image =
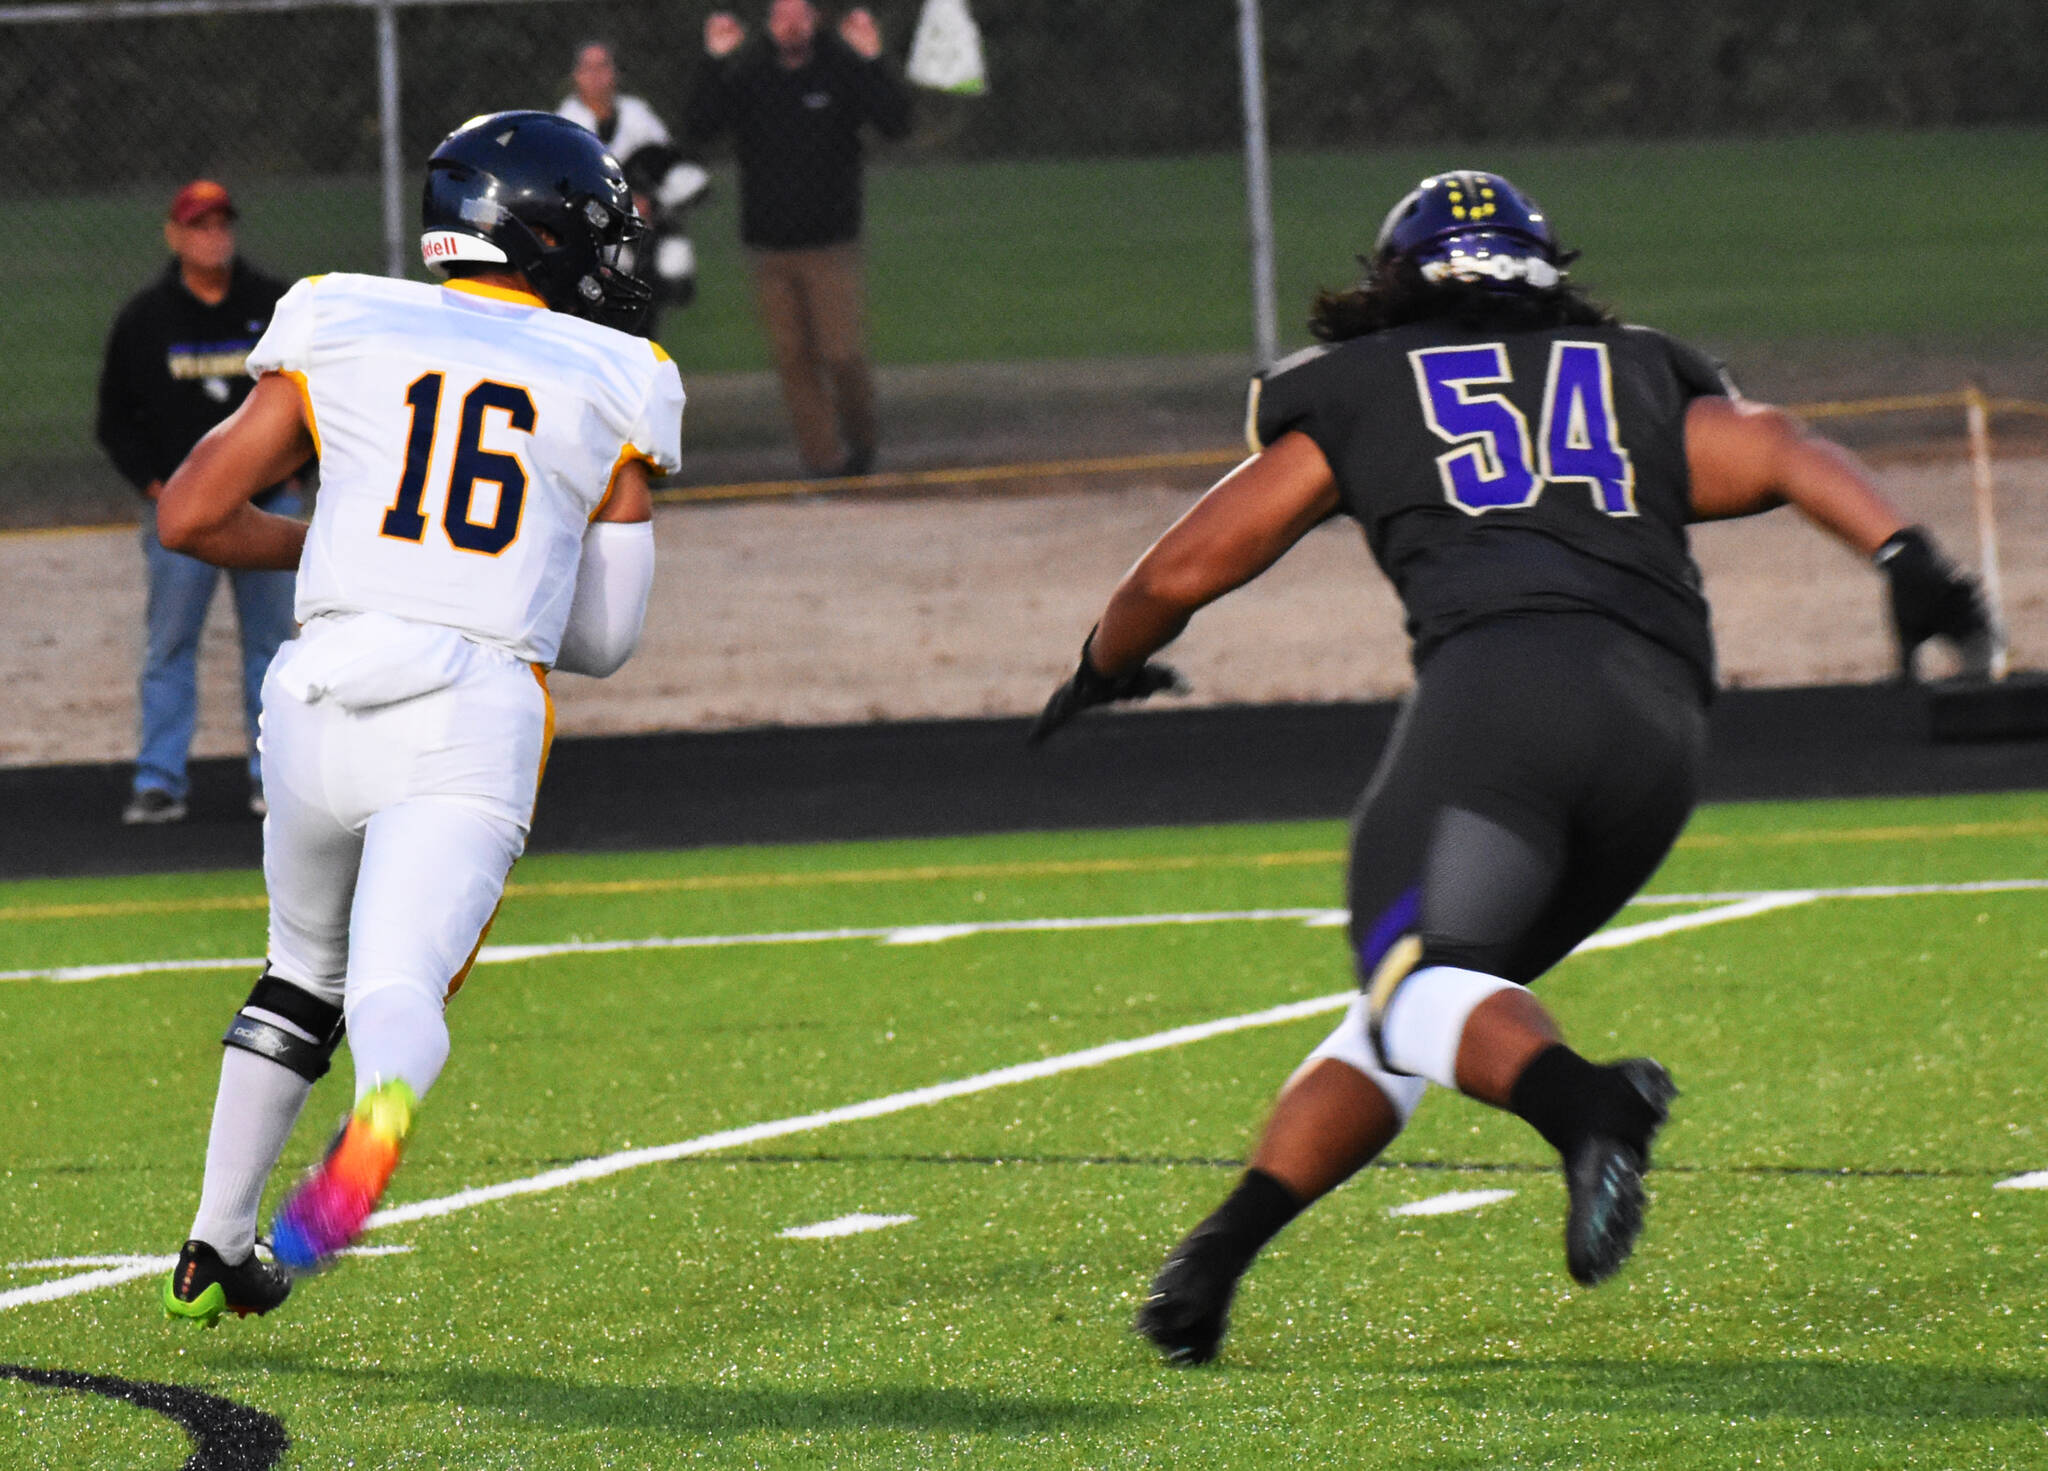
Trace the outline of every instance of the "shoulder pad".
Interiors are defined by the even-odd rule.
[[[1681,384],[1694,396],[1714,396],[1741,397],[1740,392],[1720,359],[1657,329],[1645,325],[1629,323],[1622,330],[1652,338],[1662,346]]]
[[[1334,344],[1317,344],[1288,355],[1268,369],[1254,375],[1249,386],[1244,425],[1245,439],[1251,454],[1259,454],[1272,439],[1277,439],[1284,428],[1275,430],[1269,421],[1275,417],[1264,412],[1271,406],[1267,391],[1270,386],[1277,391],[1282,387],[1278,380],[1320,359],[1334,349]],[[1296,415],[1283,412],[1283,416],[1289,425]],[[1290,381],[1285,387],[1294,387]]]
[[[1279,360],[1261,376],[1271,378],[1289,372],[1332,352],[1334,344],[1320,343],[1302,349]]]

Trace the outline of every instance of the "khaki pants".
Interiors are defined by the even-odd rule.
[[[784,396],[804,467],[813,474],[830,474],[845,468],[864,470],[873,458],[877,441],[872,375],[864,347],[862,255],[857,243],[823,248],[749,251],[757,308],[771,343]]]

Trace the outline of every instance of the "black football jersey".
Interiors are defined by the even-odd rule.
[[[1254,383],[1247,428],[1256,449],[1295,429],[1314,439],[1334,472],[1345,511],[1361,524],[1372,552],[1402,599],[1418,668],[1444,639],[1484,619],[1552,611],[1597,612],[1663,644],[1693,663],[1710,688],[1714,655],[1700,575],[1689,551],[1690,487],[1683,432],[1687,407],[1694,398],[1732,392],[1716,364],[1697,351],[1646,327],[1574,327],[1500,331],[1436,321],[1404,325],[1299,354]]]

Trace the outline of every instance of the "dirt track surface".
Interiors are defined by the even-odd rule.
[[[568,735],[775,723],[821,723],[1030,713],[1069,670],[1080,641],[1120,572],[1196,496],[1193,489],[1151,488],[888,500],[829,498],[667,508],[656,518],[660,565],[646,636],[637,657],[610,681],[558,676],[559,729]],[[133,756],[136,672],[143,624],[142,560],[133,529],[0,538],[0,586],[8,590],[0,679],[9,696],[0,727],[0,764],[124,760]],[[1349,522],[1319,528],[1264,578],[1201,614],[1172,653],[1204,702],[1308,701],[1393,695],[1408,686],[1407,652],[1395,601]],[[1879,578],[1788,510],[1754,520],[1698,528],[1694,541],[1714,606],[1725,683],[1753,686],[1880,679],[1892,667]],[[2017,666],[2048,668],[2048,458],[2015,458],[1997,467],[2006,603]],[[1958,454],[1880,464],[1883,486],[1965,563],[1976,560],[1966,467]],[[200,755],[242,749],[231,608],[220,596],[203,645]]]

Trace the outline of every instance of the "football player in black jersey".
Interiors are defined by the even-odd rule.
[[[1417,683],[1354,821],[1348,889],[1360,998],[1285,1085],[1240,1183],[1167,1257],[1135,1324],[1171,1360],[1200,1363],[1216,1354],[1237,1281],[1260,1249],[1298,1212],[1372,1159],[1397,1136],[1430,1080],[1521,1116],[1560,1153],[1569,1191],[1565,1256],[1572,1277],[1591,1286],[1622,1266],[1641,1228],[1650,1145],[1677,1090],[1662,1066],[1641,1057],[1599,1066],[1574,1051],[1527,987],[1614,914],[1658,867],[1694,807],[1714,676],[1707,610],[1686,526],[1790,504],[1884,570],[1903,651],[1941,635],[1981,662],[1993,636],[1975,585],[1882,497],[1857,462],[1777,409],[1739,399],[1709,359],[1656,331],[1621,324],[1569,284],[1553,228],[1535,204],[1501,176],[1460,170],[1428,178],[1388,214],[1360,287],[1318,297],[1310,325],[1323,344],[1282,364],[1255,387],[1249,423],[1256,451],[1166,532],[1124,577],[1032,736],[1039,741],[1089,706],[1156,693],[1176,677],[1150,659],[1204,605],[1256,576],[1329,516],[1350,515],[1403,601]]]

